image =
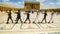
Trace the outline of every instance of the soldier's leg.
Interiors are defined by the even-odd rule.
[[[16,20],[16,23],[14,24],[17,24],[19,19],[18,17]]]
[[[20,17],[21,24],[23,22],[21,18]]]
[[[42,23],[45,18],[43,18],[41,22]]]
[[[28,19],[26,17],[26,21],[25,19],[24,24]]]
[[[8,16],[7,22],[6,24],[10,23],[8,21],[9,21],[9,17]]]
[[[50,23],[51,19],[52,21],[52,15],[51,17],[48,23]]]
[[[37,22],[40,23],[39,19],[38,18],[37,16]]]
[[[47,23],[46,18],[45,16],[45,23]]]
[[[37,19],[38,18],[34,18],[36,19],[32,22],[35,23]]]
[[[54,19],[53,18],[53,15],[51,20],[53,24],[54,20],[53,22]]]
[[[13,24],[13,19],[11,18],[10,18],[12,22]]]
[[[31,22],[30,18],[29,20],[28,18],[29,22],[30,24]]]

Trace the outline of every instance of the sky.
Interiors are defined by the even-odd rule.
[[[0,0],[0,4],[2,4],[10,6],[16,8],[24,8],[24,1],[28,1],[35,2],[40,2],[40,7],[41,9],[45,9],[56,8],[60,8],[60,0]]]

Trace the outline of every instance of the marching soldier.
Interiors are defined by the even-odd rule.
[[[51,17],[48,23],[50,23],[52,20],[52,24],[53,22],[54,11],[51,12]]]
[[[11,10],[9,10],[8,15],[7,23],[6,24],[10,23],[8,22],[10,18],[13,24],[13,22],[11,14]]]
[[[25,21],[24,22],[25,24],[28,19],[30,24],[31,23],[30,16],[30,11],[28,10],[26,14],[27,14],[27,17]]]
[[[45,19],[45,24],[47,22],[46,19],[47,15],[47,11],[44,11],[46,12],[42,14],[44,14],[44,18],[42,19],[41,24]]]
[[[22,24],[21,13],[19,9],[17,13],[16,23],[14,24],[18,23],[19,18]]]

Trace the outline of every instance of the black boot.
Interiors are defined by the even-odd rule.
[[[50,23],[50,22],[51,21],[47,22]]]
[[[26,23],[25,21],[24,23]]]
[[[39,21],[38,24],[40,23]]]
[[[54,23],[53,20],[52,23]]]
[[[9,24],[9,22],[5,23],[8,24]]]
[[[19,22],[14,23],[17,24]]]

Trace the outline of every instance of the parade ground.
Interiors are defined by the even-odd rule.
[[[33,14],[32,13],[30,13],[30,20],[31,20],[31,23],[29,24],[29,21],[26,22],[26,23],[22,23],[20,22],[20,19],[16,25],[15,22],[17,16],[17,14],[15,14],[14,12],[12,12],[12,19],[13,19],[13,23],[11,22],[11,20],[9,20],[9,24],[6,24],[7,21],[8,15],[6,12],[0,12],[0,30],[3,30],[1,31],[2,34],[4,34],[4,33],[2,33],[2,31],[5,32],[6,34],[7,32],[11,34],[16,34],[12,32],[16,32],[19,31],[20,32],[21,31],[21,34],[22,34],[22,32],[25,32],[25,34],[27,33],[28,30],[28,34],[29,32],[32,32],[32,34],[33,34],[33,30],[35,32],[35,34],[37,33],[39,34],[38,32],[41,31],[41,32],[49,32],[49,31],[53,31],[54,32],[55,31],[55,32],[60,30],[60,14],[57,15],[55,12],[53,20],[54,20],[54,23],[48,23],[49,20],[51,16],[51,12],[49,12],[47,13],[48,14],[46,19],[47,19],[47,23],[46,23],[43,21],[43,23],[40,23],[39,24],[37,23],[35,24],[33,22],[36,16],[36,12],[35,12]],[[26,14],[24,14],[25,12],[21,12],[21,18],[22,18],[23,22],[25,21],[26,18]],[[44,16],[44,14],[42,13],[39,14],[39,20],[41,22]],[[10,33],[11,31],[12,33]],[[16,33],[19,34],[19,33]],[[44,33],[41,33],[44,34]],[[6,30],[4,31],[4,30]]]

